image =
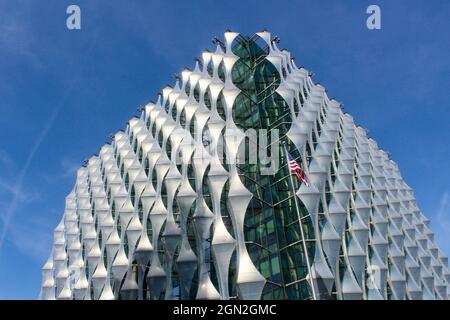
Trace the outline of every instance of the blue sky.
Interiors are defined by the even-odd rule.
[[[314,80],[326,86],[329,95],[344,103],[346,111],[353,115],[357,123],[369,129],[369,134],[398,163],[405,181],[414,189],[420,208],[430,219],[440,245],[446,254],[450,255],[450,121],[450,35],[449,0],[418,1],[338,0],[330,1],[168,1],[0,0],[0,144],[0,299],[35,299],[39,294],[40,270],[50,251],[53,230],[62,215],[65,197],[74,185],[76,169],[105,143],[108,135],[123,127],[136,112],[137,108],[156,96],[166,83],[174,83],[173,75],[190,65],[205,47],[211,48],[211,37],[222,35],[226,28],[249,35],[266,28],[281,38],[280,48],[285,47],[293,53],[297,62],[315,73]],[[69,32],[66,27],[66,7],[74,3],[81,7],[82,30]],[[370,31],[366,28],[366,7],[371,4],[380,5],[382,13],[382,30]]]

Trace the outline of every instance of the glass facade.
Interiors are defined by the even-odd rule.
[[[310,261],[314,258],[314,235],[309,214],[299,199],[296,207],[293,190],[297,190],[299,186],[297,179],[290,179],[285,155],[283,148],[279,148],[280,169],[273,175],[267,175],[261,172],[265,165],[260,163],[252,164],[246,152],[246,162],[238,165],[242,182],[254,195],[247,210],[245,220],[245,234],[246,244],[251,257],[260,272],[267,280],[262,299],[311,299],[310,284],[306,278],[308,271],[304,248],[307,248]],[[254,37],[238,37],[233,52],[240,58],[233,69],[233,82],[242,91],[236,100],[233,112],[233,119],[242,130],[255,129],[261,139],[259,132],[262,128],[268,139],[267,150],[258,150],[259,144],[251,146],[256,141],[245,140],[247,150],[256,150],[270,156],[270,147],[276,143],[287,148],[290,154],[300,163],[300,153],[286,136],[292,122],[290,110],[285,100],[275,91],[280,83],[280,75],[273,65],[265,59],[268,53],[268,47],[259,45]],[[271,130],[279,130],[279,141],[271,141]],[[301,237],[300,226],[302,226],[305,239]],[[297,210],[299,210],[302,222],[298,220]]]

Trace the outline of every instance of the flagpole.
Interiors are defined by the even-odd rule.
[[[292,173],[289,167],[289,162],[287,154],[287,149],[285,143],[284,145],[285,157],[287,161],[289,175],[291,184],[292,192],[294,196],[296,211],[299,223],[300,232],[302,240],[304,252],[306,259],[307,267],[310,280],[310,283],[312,291],[313,299],[317,300],[315,292],[314,283],[313,284],[311,269],[309,261],[309,257],[304,234],[302,226],[301,217],[299,210],[298,201],[294,186],[292,175]]]

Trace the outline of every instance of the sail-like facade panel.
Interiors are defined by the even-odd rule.
[[[156,102],[149,102],[138,116],[131,119],[124,131],[120,131],[78,170],[74,188],[67,197],[63,217],[54,232],[54,240],[50,257],[42,269],[41,299],[380,299],[447,299],[450,293],[448,260],[437,247],[429,221],[419,210],[412,190],[403,180],[396,164],[341,107],[340,103],[328,96],[323,86],[314,83],[307,69],[297,67],[288,50],[280,50],[269,32],[263,31],[250,37],[227,31],[222,42],[217,39],[215,52],[205,51],[192,70],[184,69],[173,87],[164,87]],[[308,184],[297,178],[288,169],[287,153],[304,169]]]

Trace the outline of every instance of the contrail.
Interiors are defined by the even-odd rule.
[[[1,251],[5,238],[8,229],[13,215],[17,207],[17,205],[20,194],[19,190],[22,190],[23,181],[27,173],[29,167],[35,155],[42,143],[47,134],[54,122],[65,99],[63,98],[61,102],[53,111],[49,119],[36,140],[27,158],[25,163],[20,172],[17,180],[13,188],[14,192],[13,197],[6,211],[3,221],[3,226],[0,235],[0,251]]]
[[[3,226],[1,230],[0,237],[0,253],[4,243],[7,232],[11,223],[12,217],[15,213],[20,195],[20,190],[22,189],[23,181],[34,158],[36,153],[37,152],[52,126],[60,110],[64,104],[68,95],[73,89],[74,85],[78,78],[78,75],[71,79],[73,80],[69,83],[68,87],[61,98],[59,102],[53,110],[47,122],[34,143],[24,165],[20,171],[18,178],[15,183],[13,189],[14,191],[12,199],[10,203],[3,219]]]
[[[22,190],[23,181],[28,171],[30,165],[33,160],[35,155],[52,126],[60,110],[65,102],[68,95],[72,90],[79,77],[81,72],[80,68],[78,68],[78,72],[73,76],[71,81],[56,107],[55,107],[46,124],[40,133],[33,146],[27,158],[25,163],[20,172],[17,180],[13,188],[15,190],[14,194],[3,219],[3,226],[0,235],[0,254],[2,249],[5,239],[8,230],[13,216],[16,210],[21,188]],[[93,32],[92,42],[91,42],[86,53],[90,53],[97,38],[97,32]]]

